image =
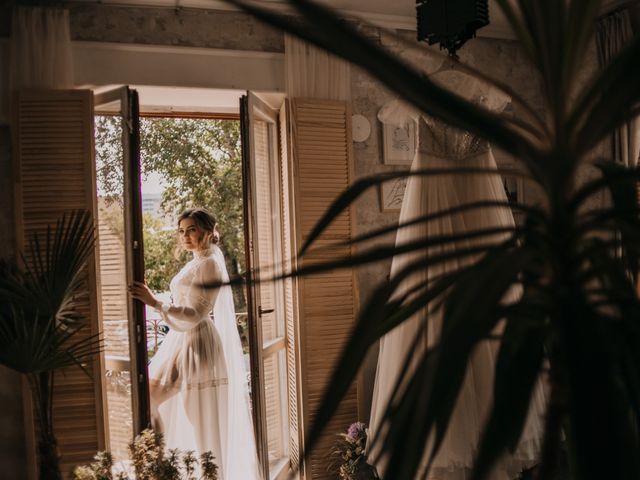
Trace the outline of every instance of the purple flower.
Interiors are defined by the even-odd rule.
[[[364,432],[366,427],[364,423],[360,422],[359,422],[352,423],[347,432],[347,435],[351,440],[356,441]]]

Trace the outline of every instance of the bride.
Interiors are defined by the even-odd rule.
[[[193,253],[193,257],[170,282],[172,303],[162,303],[144,283],[137,282],[129,287],[130,295],[159,311],[170,330],[149,365],[151,412],[154,429],[164,434],[167,448],[195,451],[197,455],[210,450],[216,458],[220,480],[242,479],[257,480],[261,479],[252,425],[242,349],[236,325],[232,294],[229,286],[206,289],[203,284],[229,281],[222,250],[217,246],[219,238],[214,217],[206,209],[197,208],[184,211],[178,219],[179,244],[182,248]]]

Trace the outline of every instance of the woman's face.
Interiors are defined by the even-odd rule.
[[[185,218],[179,222],[178,232],[180,243],[185,250],[192,251],[200,249],[205,232],[200,228],[192,218]]]

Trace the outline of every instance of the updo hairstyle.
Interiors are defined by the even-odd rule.
[[[181,221],[188,218],[193,219],[197,226],[206,233],[212,233],[211,242],[213,244],[218,244],[220,240],[220,236],[216,229],[217,223],[215,217],[204,208],[191,208],[193,209],[188,209],[181,213],[177,221],[178,228]],[[209,247],[209,245],[201,245],[200,248],[205,249]]]

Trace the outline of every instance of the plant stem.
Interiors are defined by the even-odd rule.
[[[553,365],[557,362],[553,362],[550,371],[550,397],[546,414],[540,466],[535,476],[536,480],[549,480],[557,470],[559,454],[561,446],[561,436],[560,434],[566,413],[566,396],[564,393],[557,366]]]
[[[53,431],[53,407],[52,403],[53,377],[53,372],[41,372],[29,376],[29,382],[35,402],[37,406],[38,436],[37,440],[39,480],[63,480],[60,467],[60,460],[58,452],[57,441]]]

